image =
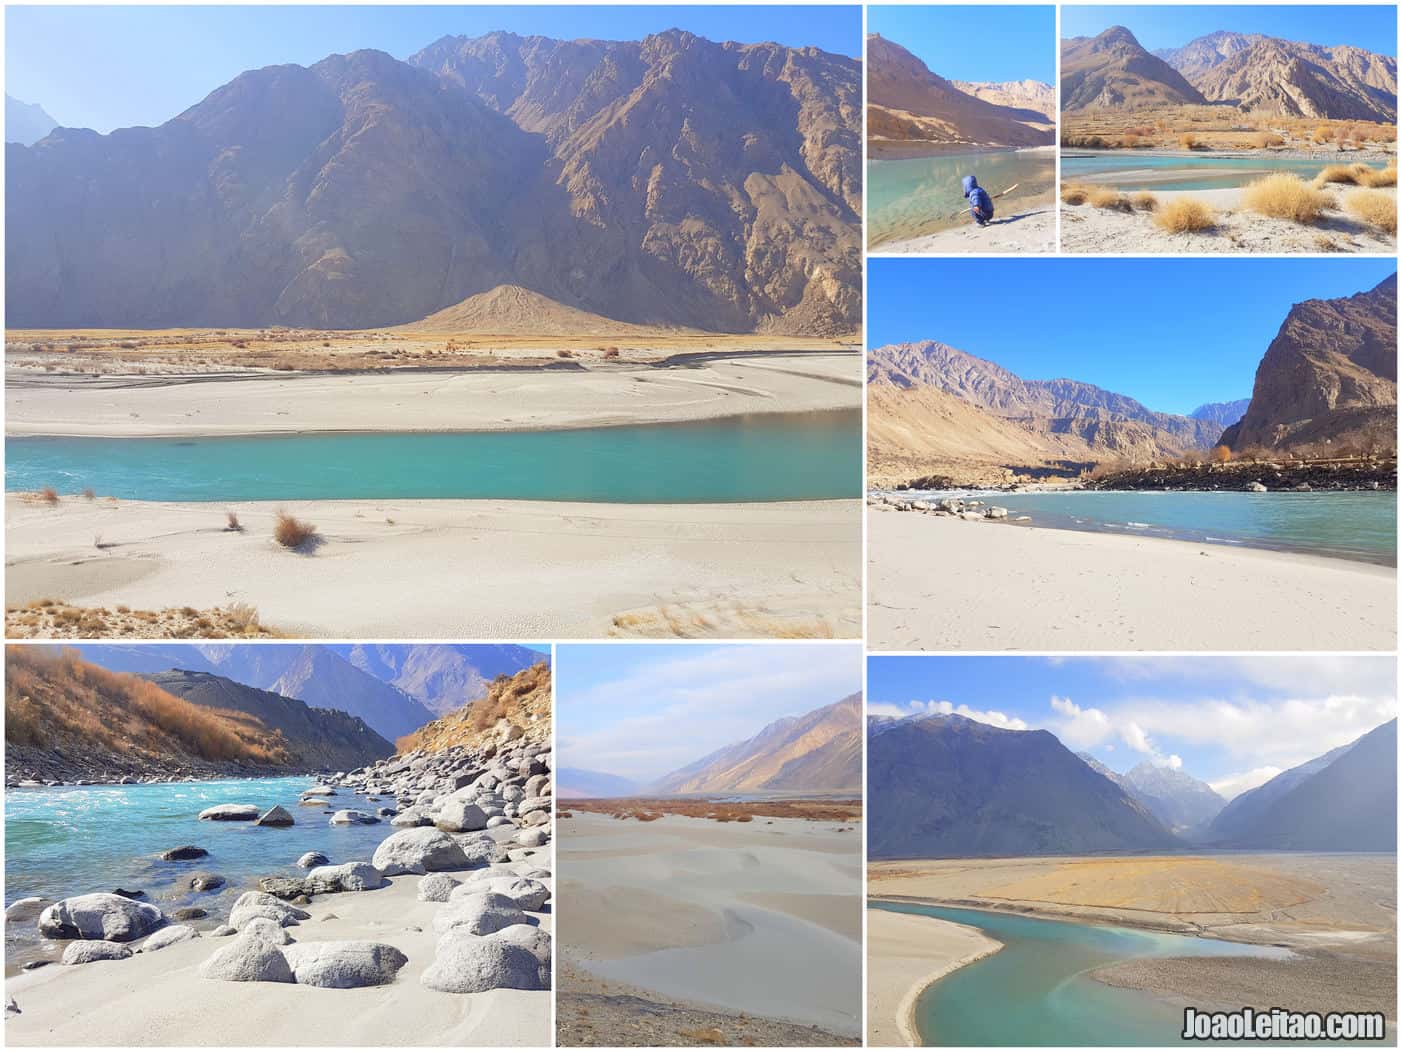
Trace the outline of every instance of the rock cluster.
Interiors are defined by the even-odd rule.
[[[391,984],[411,961],[403,951],[386,943],[357,940],[298,940],[293,933],[312,915],[303,907],[318,895],[370,892],[385,886],[388,878],[419,878],[418,899],[439,904],[432,923],[437,942],[432,962],[417,962],[423,986],[447,993],[474,993],[492,989],[549,990],[552,939],[535,917],[552,898],[552,875],[547,865],[553,795],[549,749],[503,727],[481,749],[457,746],[438,752],[414,752],[330,777],[303,796],[324,802],[347,790],[396,803],[380,809],[394,826],[370,859],[335,863],[319,852],[307,852],[295,861],[305,876],[269,876],[236,900],[225,923],[204,934],[222,941],[198,970],[210,980],[289,983],[335,989]],[[36,898],[18,900],[7,909],[7,921],[36,922],[42,935],[67,941],[61,960],[69,965],[125,959],[202,936],[191,924],[173,924],[158,907],[117,894],[97,893],[52,903]],[[224,803],[199,813],[200,820],[286,824],[295,821],[287,810]],[[162,860],[187,861],[204,857],[205,850],[187,844],[162,853]],[[218,887],[224,880],[216,874],[196,872],[186,879],[197,890]],[[374,822],[381,817],[347,809],[332,818]]]
[[[879,495],[868,499],[869,504],[899,511],[911,511],[958,518],[968,521],[995,520],[1006,519],[1009,514],[1005,507],[985,505],[982,501],[956,498],[917,499]]]

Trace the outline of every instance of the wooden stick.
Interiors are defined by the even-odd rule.
[[[1017,189],[1020,183],[1016,183],[999,193],[992,195],[995,199],[1006,195]]]

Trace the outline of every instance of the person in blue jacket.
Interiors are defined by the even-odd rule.
[[[977,225],[981,227],[987,225],[994,216],[994,206],[991,198],[983,188],[979,186],[974,175],[963,176],[962,184],[963,188],[963,195],[969,202],[969,208],[971,216]]]

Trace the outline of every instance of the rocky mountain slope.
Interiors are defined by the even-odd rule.
[[[649,792],[668,794],[720,792],[857,790],[861,784],[861,739],[862,697],[857,693],[837,702],[802,715],[775,720],[750,739],[724,747],[668,775],[648,787]]]
[[[551,671],[549,663],[538,656],[538,663],[513,675],[500,674],[487,686],[482,695],[398,740],[396,744],[400,753],[415,751],[432,753],[451,748],[479,749],[493,741],[524,739],[529,742],[549,746],[551,739]]]
[[[28,146],[42,139],[59,125],[39,104],[26,103],[5,94],[5,141]]]
[[[925,143],[962,143],[1025,147],[1051,144],[1054,140],[1054,122],[1043,109],[1009,104],[969,92],[929,70],[921,60],[900,45],[874,34],[867,38],[868,86],[868,136],[877,155],[900,144]],[[996,85],[979,86],[991,94]]]
[[[1218,846],[1259,850],[1357,851],[1396,851],[1397,839],[1397,723],[1395,719],[1372,730],[1354,742],[1286,772],[1233,800],[1216,818],[1209,831],[1209,839]]]
[[[956,80],[951,82],[959,91],[995,105],[1024,111],[1041,118],[1045,123],[1055,124],[1055,86],[1037,80],[1025,79],[1016,81],[996,82],[972,82]]]
[[[1144,49],[1129,30],[1121,26],[1113,26],[1094,37],[1071,38],[1061,41],[1061,106],[1063,111],[1189,104],[1203,104],[1206,100],[1202,93],[1169,64]]]
[[[1139,462],[1210,448],[1221,431],[1213,423],[1152,411],[1132,398],[1074,380],[1025,380],[998,365],[934,341],[876,347],[868,356],[868,437],[871,460],[879,475],[910,474],[924,464],[927,470],[968,471],[980,465],[1034,465],[1067,460],[1090,463],[1108,460]]]
[[[415,645],[353,644],[328,647],[346,658],[354,666],[397,688],[416,700],[434,715],[442,716],[485,694],[491,681],[502,675],[512,675],[541,661],[540,652],[516,645],[465,645],[443,644]]]
[[[1250,403],[1249,397],[1225,402],[1209,403],[1199,406],[1188,414],[1192,419],[1199,420],[1217,427],[1224,429],[1238,422],[1245,413]]]
[[[958,716],[925,716],[898,719],[879,717],[868,720],[868,855],[874,858],[942,858],[1171,850],[1181,843],[1115,782],[1095,771],[1046,730],[1008,731]]]
[[[1306,301],[1293,306],[1258,366],[1250,405],[1241,420],[1221,436],[1221,442],[1236,450],[1260,447],[1268,449],[1329,445],[1337,449],[1350,445],[1366,445],[1389,451],[1396,449],[1397,405],[1397,278],[1395,273],[1368,291],[1339,299]]]
[[[206,709],[242,713],[281,736],[294,763],[304,770],[344,770],[364,765],[392,754],[395,746],[375,732],[361,719],[336,709],[314,708],[301,701],[272,692],[245,686],[223,677],[207,673],[171,670],[147,674],[143,678],[167,693]]]
[[[1154,54],[1176,69],[1210,101],[1231,103],[1241,109],[1281,116],[1364,120],[1394,123],[1397,118],[1397,59],[1351,46],[1326,46],[1292,41],[1261,35],[1220,31],[1196,39],[1181,48],[1155,50]]]
[[[71,782],[161,779],[284,773],[298,764],[297,755],[283,736],[256,718],[235,709],[211,709],[188,702],[135,675],[112,672],[84,660],[74,650],[57,653],[37,647],[7,647],[6,652],[5,701],[6,784],[29,780]]]
[[[675,29],[635,42],[563,41],[502,35],[444,38],[402,63],[377,50],[332,56],[309,67],[279,66],[246,72],[166,124],[106,135],[64,128],[33,148],[7,146],[7,323],[12,326],[302,326],[354,328],[407,324],[502,286],[519,286],[567,308],[630,323],[729,331],[849,333],[860,325],[860,63],[810,48],[715,43]]]

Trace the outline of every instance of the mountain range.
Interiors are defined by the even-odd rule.
[[[1184,46],[1148,52],[1125,26],[1113,26],[1096,36],[1074,38],[1062,41],[1062,107],[1064,111],[1214,104],[1229,106],[1241,111],[1281,117],[1320,118],[1396,123],[1397,115],[1397,63],[1393,57],[1350,46],[1325,46],[1264,36],[1221,31],[1197,38]]]
[[[1293,306],[1258,366],[1252,396],[1243,417],[1223,434],[1220,442],[1236,450],[1257,447],[1269,449],[1330,445],[1363,444],[1395,451],[1397,422],[1397,277],[1395,273],[1370,290],[1343,298],[1311,300]]]
[[[1115,781],[1092,769],[1048,731],[1001,729],[957,715],[929,715],[897,719],[876,716],[868,719],[867,800],[869,858],[977,857],[1173,850],[1181,842]]]
[[[1027,147],[1054,143],[1053,89],[1034,80],[1004,84],[972,84],[952,82],[929,70],[925,63],[905,48],[876,34],[867,37],[867,114],[869,149],[873,156],[921,145],[971,144]]]
[[[59,125],[39,104],[26,103],[5,94],[5,141],[27,146],[42,139]]]
[[[1396,851],[1397,818],[1397,720],[1389,721],[1351,743],[1283,773],[1227,803],[1208,786],[1178,768],[1145,762],[1120,775],[1088,755],[1073,755],[1050,731],[1002,729],[957,715],[923,715],[904,718],[868,718],[867,795],[870,858],[937,858],[1171,851],[1197,844],[1239,850]]]
[[[316,707],[335,709],[359,717],[382,738],[391,743],[431,722],[436,714],[448,713],[487,693],[487,682],[533,665],[541,656],[530,649],[511,646],[476,646],[447,644],[388,646],[365,644],[324,645],[191,643],[174,645],[79,644],[76,649],[94,662],[112,670],[150,674],[174,669],[215,674],[244,685],[298,699]]]
[[[1167,62],[1197,88],[1208,101],[1230,103],[1240,109],[1277,115],[1395,122],[1397,117],[1397,59],[1353,46],[1324,46],[1261,35],[1219,31],[1195,39],[1181,48],[1157,49],[1153,54]]]
[[[642,791],[642,784],[634,780],[608,773],[579,768],[561,768],[556,771],[557,785],[556,796],[563,799],[589,799],[636,796]]]
[[[1397,851],[1397,719],[1393,719],[1350,743],[1285,772],[1234,799],[1214,818],[1206,837],[1217,846],[1259,850],[1359,851]]]
[[[502,33],[441,39],[404,61],[371,50],[245,72],[163,125],[111,133],[61,128],[33,146],[7,145],[6,324],[32,327],[306,326],[349,329],[408,324],[505,285],[526,289],[561,307],[628,323],[736,332],[831,334],[855,332],[861,320],[861,79],[859,61],[808,47],[713,42],[679,29],[635,41],[559,40]]]
[[[663,794],[776,791],[861,790],[861,746],[862,696],[856,693],[837,702],[798,716],[785,717],[766,726],[756,735],[713,752],[649,785],[648,791]]]
[[[1222,429],[1210,421],[1152,411],[1133,398],[1070,379],[1026,380],[995,364],[938,342],[928,341],[873,348],[868,357],[868,439],[874,479],[904,478],[929,470],[958,474],[990,465],[1025,466],[1060,461],[1083,463],[1107,460],[1147,461],[1211,448]]]
[[[943,475],[959,483],[986,484],[1049,468],[1074,472],[1104,462],[1131,464],[1200,455],[1220,443],[1234,449],[1295,449],[1305,453],[1359,446],[1386,452],[1396,450],[1397,402],[1397,280],[1394,274],[1366,292],[1336,299],[1312,300],[1293,306],[1259,362],[1250,399],[1202,405],[1188,417],[1154,411],[1132,398],[1075,380],[1026,380],[998,365],[936,341],[886,345],[868,352],[868,458],[870,478],[875,485],[896,484],[927,475]]]

